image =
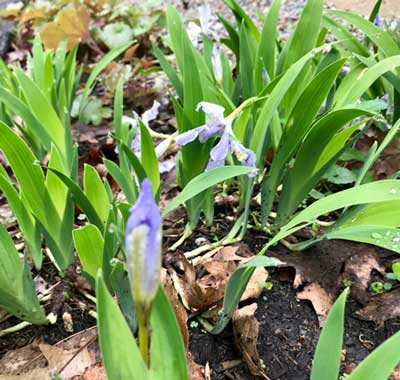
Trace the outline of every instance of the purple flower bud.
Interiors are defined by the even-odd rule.
[[[374,20],[374,24],[377,26],[381,26],[381,18],[379,14],[377,14]]]
[[[151,183],[149,179],[145,179],[142,184],[142,188],[139,196],[135,204],[130,210],[130,215],[128,219],[126,227],[125,250],[127,262],[127,266],[132,292],[135,302],[149,306],[153,300],[157,291],[160,281],[161,259],[161,242],[162,238],[161,227],[161,218],[160,211],[153,196]]]

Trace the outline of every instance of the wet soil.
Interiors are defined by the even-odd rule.
[[[260,324],[260,334],[257,345],[259,354],[265,365],[265,372],[271,380],[309,380],[312,360],[320,332],[318,321],[310,302],[296,299],[296,292],[290,282],[280,281],[278,273],[272,273],[270,280],[273,284],[273,289],[264,292],[257,302],[256,317]],[[208,362],[212,371],[212,380],[252,380],[257,378],[250,374],[244,365],[239,362],[241,358],[234,341],[232,327],[228,326],[226,330],[219,336],[214,336],[203,332],[198,328],[191,330],[190,341],[190,350],[198,363],[204,365]],[[372,322],[363,321],[355,316],[354,312],[359,309],[360,305],[350,298],[347,303],[346,310],[343,359],[341,371],[344,373],[352,369],[376,347],[400,329],[400,319],[390,320],[380,328]],[[226,369],[233,360],[241,364],[235,368]]]

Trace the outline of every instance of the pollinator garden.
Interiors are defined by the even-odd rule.
[[[371,2],[368,17],[335,8],[321,0],[301,1],[296,20],[282,21],[287,1],[273,0],[258,9],[255,1],[222,0],[217,8],[205,3],[198,7],[186,2],[89,0],[11,2],[0,13],[0,22],[12,22],[14,32],[0,68],[0,380],[189,380],[257,379],[368,380],[400,379],[400,25],[396,18],[384,17],[382,0]]]

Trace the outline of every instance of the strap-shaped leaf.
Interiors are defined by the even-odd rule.
[[[130,329],[119,308],[108,291],[101,272],[97,276],[96,287],[99,337],[100,347],[104,365],[108,378],[114,380],[150,380],[148,371]]]
[[[346,299],[349,291],[347,288],[336,301],[330,310],[319,338],[313,361],[311,376],[311,380],[337,380],[339,376],[339,372],[341,360],[343,340],[345,307]]]

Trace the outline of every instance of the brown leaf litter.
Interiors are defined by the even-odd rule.
[[[97,378],[88,377],[87,372],[95,373],[98,380],[104,380],[106,376],[101,377],[101,370],[99,365],[100,357],[96,341],[97,335],[97,329],[90,328],[54,345],[49,345],[44,343],[40,340],[36,340],[30,344],[17,350],[7,352],[0,361],[0,380],[52,380],[55,374],[59,373],[64,380],[93,380]]]

